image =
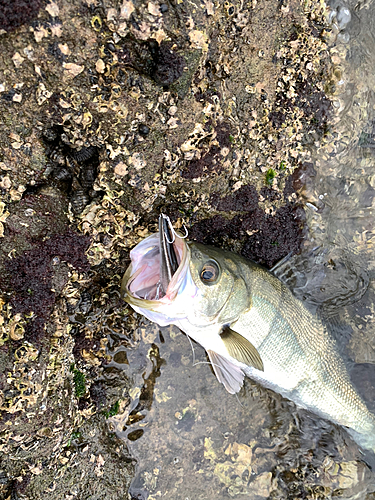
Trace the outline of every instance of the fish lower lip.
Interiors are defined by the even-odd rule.
[[[178,267],[178,262],[173,245],[175,238],[169,217],[163,214],[161,214],[159,218],[159,231],[160,253],[160,283],[165,293],[171,280]]]

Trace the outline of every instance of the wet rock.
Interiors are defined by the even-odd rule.
[[[250,492],[251,483],[260,496],[272,493],[273,483],[248,440],[233,440],[233,454],[226,456],[224,444],[216,443],[217,462],[204,458],[204,437],[216,434],[205,423],[221,394],[203,378],[197,381],[203,395],[210,391],[213,397],[211,410],[199,406],[192,394],[187,402],[182,395],[190,390],[190,355],[179,349],[170,359],[173,370],[167,387],[157,386],[166,372],[168,353],[157,332],[138,332],[139,319],[119,299],[119,277],[128,263],[129,249],[154,230],[160,210],[169,215],[178,228],[185,224],[194,238],[238,251],[270,266],[286,253],[300,249],[303,221],[296,191],[288,180],[309,155],[309,149],[325,132],[330,106],[323,93],[328,57],[323,34],[323,13],[315,3],[244,2],[205,2],[197,7],[189,3],[109,2],[102,4],[57,1],[48,3],[32,1],[21,12],[22,1],[13,2],[13,12],[0,5],[1,36],[0,125],[1,160],[0,165],[0,268],[2,276],[0,303],[0,388],[2,392],[2,467],[12,479],[13,496],[61,498],[116,498],[126,495],[134,465],[127,452],[127,444],[141,448],[152,432],[147,454],[153,464],[143,476],[145,485],[177,499],[191,486],[195,498],[205,490],[204,482],[214,480],[216,498]],[[155,405],[173,405],[172,418],[178,422],[168,427],[142,426]],[[244,417],[239,424],[237,409],[229,408],[231,431],[239,436],[249,424]],[[159,472],[154,473],[154,457],[164,453]],[[184,371],[184,380],[176,379],[176,369]],[[257,423],[262,429],[268,405],[266,409]],[[184,470],[185,461],[192,458],[194,465]],[[168,470],[165,460],[177,468]],[[195,473],[198,465],[205,474]]]
[[[358,483],[360,479],[364,480],[362,476],[365,469],[362,470],[362,475],[356,462],[345,462],[340,464],[340,471],[338,475],[338,484],[340,488],[346,489],[355,487]]]
[[[255,478],[255,479],[251,484],[250,490],[255,497],[258,496],[264,498],[268,498],[270,494],[274,488],[272,477],[272,472],[264,472]]]
[[[183,73],[185,62],[183,57],[175,53],[172,49],[172,44],[164,42],[157,49],[155,55],[153,56],[155,63],[155,67],[152,73],[153,77],[157,83],[163,86],[169,86],[181,77]]]
[[[42,0],[30,0],[32,1],[16,0],[10,3],[5,0],[0,1],[0,28],[10,32],[25,24],[30,24],[34,18],[36,18],[40,9],[42,4]]]

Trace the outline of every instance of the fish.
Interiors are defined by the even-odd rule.
[[[122,297],[137,312],[161,326],[175,325],[205,349],[217,379],[231,395],[240,391],[246,376],[319,416],[346,428],[355,441],[364,449],[375,451],[375,416],[371,413],[351,382],[346,366],[340,355],[335,340],[319,317],[308,310],[302,301],[296,298],[288,287],[269,271],[257,264],[234,253],[191,241],[174,230],[167,215],[160,214],[158,231],[141,241],[130,253],[131,262],[122,279],[121,290]]]

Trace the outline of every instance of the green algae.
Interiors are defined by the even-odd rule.
[[[77,369],[73,366],[71,367],[71,371],[73,374],[73,380],[75,391],[75,395],[78,399],[82,397],[86,392],[86,379],[85,374]]]

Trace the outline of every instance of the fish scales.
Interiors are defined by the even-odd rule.
[[[304,306],[279,279],[258,265],[235,254],[184,240],[175,232],[172,239],[167,216],[159,221],[159,232],[149,237],[134,248],[130,254],[132,263],[124,275],[122,286],[123,296],[135,310],[161,325],[174,324],[206,349],[216,376],[229,392],[234,393],[240,390],[245,374],[265,386],[272,389],[305,408],[340,425],[346,426],[353,437],[362,447],[375,451],[375,416],[370,412],[352,384],[344,363],[339,354],[334,340],[323,323]],[[169,265],[171,277],[165,282],[164,267]],[[175,262],[165,262],[169,255],[175,255]],[[165,288],[165,294],[161,296],[159,291]]]
[[[334,343],[323,324],[316,319],[291,293],[285,286],[278,282],[276,288],[268,287],[258,277],[253,281],[249,275],[248,280],[253,283],[252,291],[253,299],[252,308],[232,325],[234,329],[246,337],[250,331],[257,333],[251,336],[251,341],[257,349],[265,365],[264,373],[256,373],[254,369],[247,369],[249,376],[255,378],[266,386],[282,394],[300,405],[325,417],[361,432],[364,428],[369,432],[375,432],[375,420],[353,387],[343,362],[337,353]],[[269,274],[262,277],[269,281],[278,280]],[[254,316],[260,317],[262,321],[254,322]],[[268,326],[262,329],[262,325]]]

